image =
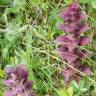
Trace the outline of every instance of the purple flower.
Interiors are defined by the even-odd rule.
[[[22,64],[21,64],[19,65],[15,68],[16,67],[7,67],[5,68],[5,72],[7,76],[7,79],[4,81],[5,85],[10,89],[5,93],[5,96],[26,96],[25,94],[27,94],[27,96],[31,96],[33,95],[29,95],[32,94],[34,94],[33,96],[35,96],[35,94],[34,93],[31,89],[33,88],[33,82],[29,80],[28,79],[28,71],[27,71],[25,66]]]
[[[79,5],[79,3],[75,2],[74,2],[71,4],[60,13],[60,16],[64,19],[64,23],[59,25],[59,27],[63,32],[67,33],[67,34],[60,36],[59,35],[55,41],[58,45],[57,51],[60,56],[62,59],[63,60],[64,60],[72,66],[79,70],[87,75],[91,75],[92,73],[92,69],[91,71],[90,67],[86,66],[82,64],[81,63],[82,59],[86,59],[87,58],[91,55],[90,52],[84,50],[80,50],[79,48],[80,46],[84,46],[91,43],[92,39],[93,38],[84,35],[84,33],[88,31],[89,29],[90,31],[90,27],[86,24],[85,25],[86,14],[81,11]],[[66,68],[62,69],[62,74],[64,77],[66,84],[70,82],[72,80],[80,81],[81,77],[78,73],[74,71],[70,68],[67,65]],[[82,37],[81,35],[82,33]]]

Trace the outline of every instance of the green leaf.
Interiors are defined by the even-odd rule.
[[[94,45],[96,45],[96,39],[94,39],[93,42]]]
[[[6,8],[4,14],[7,15],[7,14],[12,12],[13,13],[17,13],[21,10],[19,9],[23,9],[24,10],[26,4],[26,0],[14,0],[12,4],[12,7],[8,8]]]
[[[64,88],[62,88],[58,90],[58,95],[61,96],[68,96],[67,90]]]
[[[68,96],[73,96],[73,87],[69,87],[67,90],[68,94]]]
[[[77,83],[78,82],[73,81],[72,83],[74,87],[74,88],[78,89],[79,87]]]
[[[4,72],[0,67],[0,77],[4,78],[2,77],[4,77]]]
[[[93,0],[91,3],[93,8],[95,8],[96,10],[96,0]]]
[[[65,0],[63,1],[67,4],[70,4],[74,1],[72,0]]]

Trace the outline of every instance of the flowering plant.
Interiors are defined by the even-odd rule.
[[[28,79],[28,72],[23,64],[21,64],[16,67],[17,68],[11,67],[6,67],[5,70],[6,75],[7,73],[7,78],[4,82],[5,84],[9,89],[6,93],[5,91],[5,96],[35,96],[34,92],[31,90],[33,85],[33,82],[29,80]]]
[[[87,65],[81,64],[82,58],[85,59],[89,56],[90,56],[90,52],[84,50],[79,48],[81,46],[87,45],[87,44],[91,43],[92,39],[91,37],[83,35],[85,34],[83,33],[87,31],[91,29],[90,28],[86,23],[85,25],[85,19],[87,18],[85,13],[83,13],[80,9],[79,3],[75,2],[74,2],[68,6],[65,10],[60,13],[60,16],[64,19],[64,23],[59,25],[59,28],[67,34],[58,37],[55,41],[59,46],[58,46],[57,50],[62,59],[66,61],[69,64],[78,70],[82,72],[87,75],[92,75],[92,70]],[[80,80],[80,76],[76,75],[79,74],[67,66],[62,70],[62,76],[63,74],[66,83],[68,83],[72,80],[80,81],[78,80]]]

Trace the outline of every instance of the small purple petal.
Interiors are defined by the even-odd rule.
[[[92,38],[87,36],[81,36],[79,40],[79,44],[77,45],[81,46],[89,44],[92,42]]]
[[[69,33],[74,33],[75,30],[78,30],[78,28],[77,24],[73,22],[74,23],[64,24],[60,24],[58,27],[63,31]]]
[[[24,92],[24,88],[21,86],[19,87],[14,90],[16,94],[19,93]]]
[[[65,21],[69,20],[71,18],[69,17],[73,17],[70,15],[69,9],[67,8],[61,12],[60,15]]]
[[[84,74],[89,75],[89,76],[93,74],[92,70],[90,68],[86,68],[83,72]]]
[[[5,80],[4,82],[6,86],[10,87],[15,86],[13,85],[17,82],[11,79],[7,79],[9,80]]]
[[[16,72],[18,73],[16,73],[19,78],[24,80],[24,82],[27,80],[28,76],[28,72],[23,64],[19,64],[21,65],[18,65],[16,69],[17,71]]]
[[[63,60],[68,61],[66,62],[70,63],[77,59],[77,56],[73,53],[67,52],[65,48],[66,47],[61,46],[63,47],[59,47],[57,50]]]
[[[70,10],[76,11],[80,9],[79,3],[75,2],[73,3],[69,6]]]
[[[74,23],[75,22],[71,23],[66,27],[71,30],[68,32],[74,33],[74,31],[78,29],[77,23],[76,22]],[[66,29],[66,31],[67,31],[67,30]]]
[[[63,36],[58,36],[58,38],[54,41],[57,43],[59,43],[63,45],[64,44],[68,43],[69,44],[73,44],[74,42],[74,40],[72,36],[70,35],[61,35]]]
[[[29,80],[25,82],[25,88],[27,89],[31,89],[33,85],[33,82]]]
[[[7,67],[4,69],[6,74],[10,76],[11,74],[12,72],[13,74],[15,70],[14,67]]]
[[[63,69],[62,72],[62,76],[64,76],[65,83],[69,83],[71,79],[71,77],[75,74],[75,70],[74,72],[70,67],[70,69],[66,68],[68,69]]]
[[[80,34],[89,30],[90,30],[90,27],[86,25],[87,26],[83,26],[81,27],[79,32],[76,33],[79,34]]]
[[[66,46],[68,48],[69,52],[72,52],[74,49],[74,47],[75,49],[77,44],[76,40],[72,37],[74,36],[68,35],[61,35],[63,36],[59,36],[55,41],[57,44]]]
[[[78,12],[76,16],[76,20],[79,20],[76,22],[80,23],[80,22],[85,20],[86,18],[87,20],[87,15],[86,14],[82,12]]]

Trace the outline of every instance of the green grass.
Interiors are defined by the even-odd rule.
[[[91,57],[83,61],[92,66],[94,73],[92,77],[85,76],[84,73],[84,77],[82,80],[79,85],[74,81],[73,80],[68,89],[64,85],[64,80],[60,73],[61,71],[62,66],[63,62],[65,64],[59,57],[55,49],[56,49],[56,45],[54,42],[55,38],[61,34],[64,34],[57,27],[57,25],[61,22],[62,22],[61,18],[59,16],[59,12],[68,4],[65,4],[64,0],[0,0],[0,64],[1,68],[0,75],[1,79],[0,80],[0,88],[2,87],[2,91],[3,89],[4,91],[5,87],[2,83],[4,79],[4,75],[3,70],[6,65],[15,65],[20,63],[24,63],[28,69],[30,74],[29,79],[33,80],[34,82],[34,86],[33,86],[35,93],[36,91],[36,96],[96,96],[96,85],[96,67],[95,63],[96,59],[96,35],[95,31],[96,19],[95,21],[96,14],[96,10],[92,4],[91,6],[90,0],[88,0],[87,4],[85,4],[87,0],[81,0],[81,7],[83,11],[87,13],[88,17],[88,23],[90,23],[90,25],[93,25],[93,29],[87,34],[93,35],[93,43],[86,47],[83,47],[87,50],[89,50],[94,53]],[[0,96],[3,96],[3,92],[0,90]],[[83,73],[81,72],[77,71],[81,74]],[[66,2],[69,0],[65,0]],[[72,68],[75,70],[77,69]]]

